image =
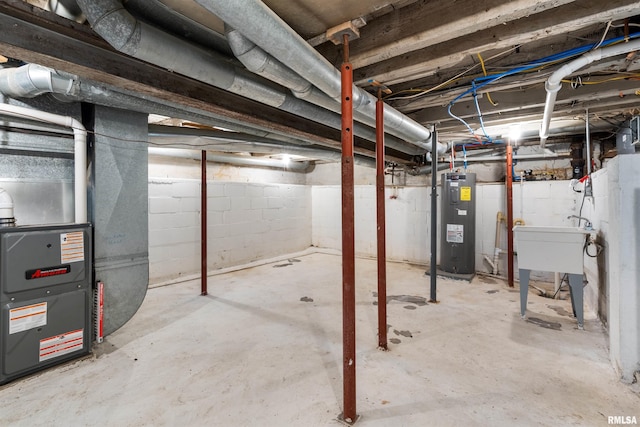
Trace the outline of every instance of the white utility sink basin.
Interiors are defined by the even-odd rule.
[[[515,234],[515,240],[519,269],[536,270],[576,274],[583,275],[583,254],[586,235],[593,231],[576,227],[555,226],[515,226],[513,230]]]

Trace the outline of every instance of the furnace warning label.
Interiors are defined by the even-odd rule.
[[[460,187],[460,200],[463,201],[471,201],[471,187]]]
[[[16,308],[9,310],[9,334],[12,334],[25,331],[42,326],[47,325],[47,302],[35,304]]]
[[[81,232],[60,233],[61,253],[61,263],[67,263],[84,261],[84,233],[80,231]]]
[[[450,243],[463,243],[464,239],[464,232],[463,230],[464,226],[457,224],[447,224],[447,232],[446,241]]]
[[[68,354],[83,348],[84,340],[84,333],[83,329],[79,329],[63,334],[40,340],[39,355],[39,361],[42,362],[50,359]]]

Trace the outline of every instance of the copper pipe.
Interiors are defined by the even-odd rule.
[[[386,231],[385,208],[385,182],[384,175],[385,163],[384,122],[384,103],[381,98],[382,89],[378,90],[378,100],[376,106],[376,191],[377,213],[377,256],[378,278],[378,345],[380,349],[388,350],[387,339],[387,306],[386,297],[387,293],[386,284]]]
[[[201,295],[204,296],[208,295],[207,288],[207,278],[208,274],[207,263],[207,190],[206,171],[207,167],[206,150],[202,150],[201,155],[202,155],[201,164]]]
[[[345,61],[341,67],[341,90],[342,124],[341,138],[342,144],[342,248],[343,282],[343,391],[344,406],[343,420],[350,424],[356,422],[356,351],[355,310],[355,247],[354,224],[354,169],[353,110],[353,72],[352,65],[348,61],[348,36],[344,36]]]
[[[512,188],[513,178],[512,174],[513,160],[512,146],[509,142],[506,149],[506,181],[507,211],[507,222],[506,222],[508,246],[507,254],[508,264],[508,286],[512,288],[514,287],[514,259],[513,236],[513,195]]]

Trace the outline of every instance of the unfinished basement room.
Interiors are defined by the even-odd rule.
[[[0,0],[0,426],[181,426],[385,426],[588,426],[637,425],[640,418],[640,2],[623,0]]]

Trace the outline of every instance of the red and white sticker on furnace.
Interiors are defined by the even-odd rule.
[[[57,357],[74,352],[83,348],[83,342],[84,333],[83,329],[79,329],[63,334],[40,340],[39,361],[42,362]]]
[[[12,334],[25,331],[42,326],[47,325],[47,302],[44,302],[15,308],[9,310],[9,334]]]
[[[81,231],[78,232],[60,233],[61,253],[61,264],[74,262],[84,261],[84,233]]]

